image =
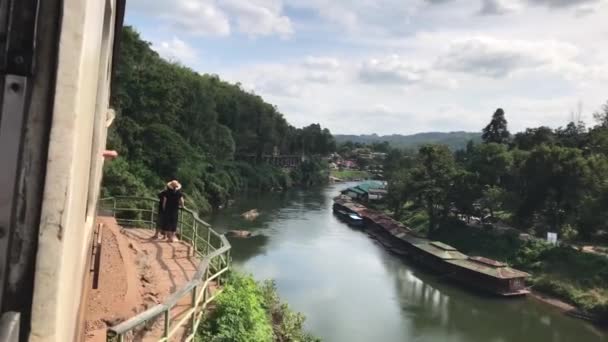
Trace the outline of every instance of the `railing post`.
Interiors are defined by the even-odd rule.
[[[164,331],[163,336],[164,338],[168,338],[169,331],[170,327],[170,309],[172,308],[170,308],[165,311],[164,320]]]
[[[207,238],[207,242],[205,255],[208,255],[210,251],[211,241],[211,231],[210,227],[207,227],[207,233],[208,231]]]
[[[198,235],[198,226],[197,221],[194,217],[193,222],[193,244],[194,251],[193,255],[196,256],[198,248],[197,249]]]
[[[191,322],[192,332],[193,336],[196,332],[195,327],[197,315],[197,305],[198,307],[197,298],[197,286],[194,286],[192,292],[192,308],[194,309],[191,318]]]
[[[183,213],[184,209],[182,207],[179,212],[179,219],[178,223],[179,233],[180,238],[182,241],[184,236],[183,233]]]
[[[154,219],[155,205],[157,203],[152,202],[150,216],[150,228],[155,230],[156,226]]]

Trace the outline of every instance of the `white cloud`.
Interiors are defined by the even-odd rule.
[[[195,35],[207,35],[224,36],[230,34],[231,30],[228,17],[217,5],[214,0],[178,0],[171,3],[167,2],[165,7],[162,12],[158,13],[161,18],[177,30]]]
[[[310,56],[305,59],[303,64],[307,67],[318,69],[334,70],[340,68],[340,63],[337,58],[325,57],[320,57]]]
[[[585,103],[585,110],[590,112],[606,101],[605,84],[608,80],[608,34],[608,0],[404,0],[172,0],[129,0],[127,13],[137,13],[136,20],[144,18],[142,26],[132,22],[145,38],[152,38],[154,48],[164,56],[182,61],[186,65],[197,67],[198,51],[204,51],[205,68],[197,71],[215,73],[263,96],[265,100],[277,106],[290,122],[298,126],[318,122],[335,132],[388,134],[427,131],[477,130],[484,126],[497,106],[505,108],[512,131],[539,124],[554,126],[563,125],[572,106],[580,99]],[[249,38],[261,36],[290,37],[286,40]]]
[[[281,0],[189,0],[176,0],[172,1],[158,0],[134,0],[129,2],[129,7],[161,19],[173,29],[183,33],[199,36],[229,36],[234,30],[251,37],[271,35],[278,35],[282,37],[290,36],[293,32],[293,27],[290,18],[284,15]]]
[[[423,8],[424,0],[384,0],[380,1],[366,0],[284,0],[286,5],[296,9],[312,10],[326,23],[332,28],[336,28],[336,32],[352,34],[357,34],[361,33],[370,34],[384,33],[406,25],[417,11]],[[390,22],[391,26],[385,25]]]
[[[153,44],[152,48],[160,54],[165,59],[178,61],[183,64],[190,63],[196,61],[198,55],[195,49],[182,40],[174,36],[172,39]]]
[[[282,5],[280,1],[268,0],[250,0],[246,1],[238,0],[222,0],[222,7],[233,15],[238,27],[239,31],[250,36],[277,34],[282,37],[287,37],[293,33],[292,23],[288,17],[282,14]]]
[[[368,83],[393,84],[407,85],[417,83],[422,81],[427,71],[426,67],[410,63],[405,59],[397,55],[393,55],[382,59],[371,59],[363,63],[359,72],[359,79],[364,82]]]
[[[470,38],[460,39],[452,42],[446,54],[440,56],[437,62],[437,66],[449,71],[461,72],[496,78],[504,77],[520,70],[546,67],[556,71],[574,68],[577,64],[572,61],[578,55],[578,49],[573,45],[561,42],[549,41],[504,40],[480,36]]]

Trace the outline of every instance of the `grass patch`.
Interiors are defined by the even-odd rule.
[[[249,275],[245,275],[232,272],[223,292],[218,296],[215,309],[199,329],[196,340],[200,342],[204,341],[219,342],[316,342],[320,340],[307,333],[303,329],[305,318],[301,313],[293,312],[287,304],[281,302],[276,290],[274,281],[257,282]]]
[[[348,181],[366,179],[370,178],[370,177],[369,173],[365,171],[351,170],[345,170],[341,171],[335,170],[330,171],[330,176],[338,178],[344,181]]]
[[[419,211],[414,211],[410,213],[403,216],[402,220],[405,225],[409,227],[413,230],[420,234],[425,235],[428,233],[429,224],[429,220],[427,212],[423,210],[417,210]]]

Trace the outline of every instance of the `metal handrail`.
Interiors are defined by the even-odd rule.
[[[230,266],[230,252],[231,246],[225,236],[214,231],[208,223],[199,218],[196,212],[187,208],[181,208],[178,223],[178,232],[181,239],[189,242],[200,259],[197,269],[191,280],[169,296],[164,302],[148,309],[118,324],[107,329],[106,342],[122,342],[129,338],[132,342],[138,328],[148,322],[154,322],[164,316],[163,336],[159,341],[164,342],[170,340],[180,328],[186,328],[187,334],[183,337],[185,341],[192,341],[208,304],[221,292],[221,288],[212,295],[209,285],[215,280],[221,286],[222,278]],[[140,227],[145,226],[152,229],[156,227],[155,217],[157,210],[158,200],[146,197],[130,197],[123,196],[99,199],[99,207],[100,211],[110,212],[123,227],[136,226]],[[181,299],[185,297],[191,293],[190,308],[184,313],[180,313],[178,322],[172,322],[171,311]],[[212,237],[216,238],[218,245],[213,244]],[[200,234],[199,228],[204,229],[204,234]]]
[[[16,312],[4,312],[0,317],[0,341],[5,342],[19,342],[20,326],[20,320],[21,314]]]

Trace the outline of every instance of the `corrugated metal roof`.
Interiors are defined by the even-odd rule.
[[[477,272],[482,273],[495,278],[502,279],[508,279],[528,277],[531,276],[527,273],[511,268],[507,266],[495,267],[470,259],[465,260],[446,260],[448,263],[467,269]]]
[[[367,192],[371,189],[385,189],[385,185],[383,182],[379,181],[370,181],[359,184],[355,187],[358,188],[365,192]]]
[[[479,256],[470,256],[469,259],[492,267],[502,267],[507,266],[506,264],[495,260]]]
[[[468,258],[466,255],[455,250],[451,251],[445,250],[437,247],[428,242],[417,243],[413,244],[415,247],[444,260],[464,260]]]
[[[341,193],[346,193],[350,191],[359,194],[366,194],[366,191],[363,190],[357,187],[351,187],[346,189]]]
[[[399,237],[402,240],[408,243],[413,245],[423,243],[429,241],[423,238],[416,237],[410,234],[406,234],[405,236]]]
[[[457,249],[451,246],[441,242],[437,241],[431,241],[433,242],[429,242],[434,246],[447,251],[456,251]]]

